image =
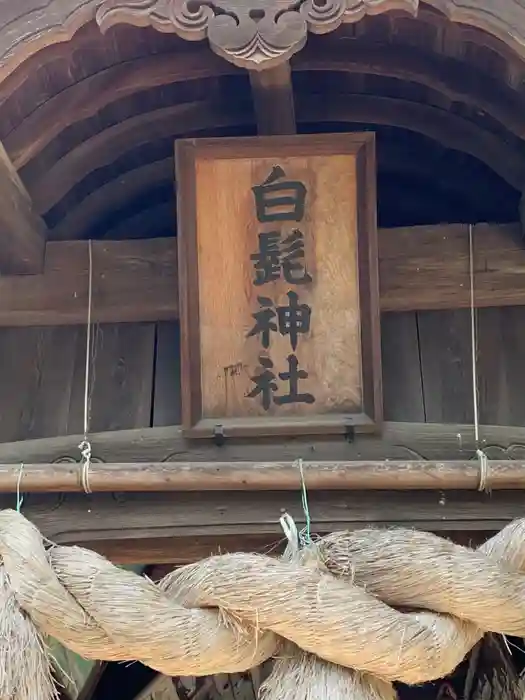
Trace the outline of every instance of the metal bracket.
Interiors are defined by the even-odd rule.
[[[213,438],[214,444],[218,447],[224,446],[226,439],[223,426],[218,424],[214,428],[213,434]]]
[[[344,438],[346,442],[350,444],[354,443],[355,439],[355,429],[353,425],[349,424],[345,426]]]

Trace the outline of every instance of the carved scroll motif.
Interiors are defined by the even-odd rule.
[[[346,454],[352,459],[372,459],[431,461],[437,458],[433,453],[429,454],[408,444],[395,444],[385,445],[384,453],[378,456],[377,445],[371,451],[367,450],[367,442],[359,443],[358,454]],[[483,444],[483,450],[489,460],[498,460],[525,461],[525,443],[513,442],[507,445],[491,442]],[[140,455],[140,461],[156,461],[166,463],[193,460],[191,452],[171,451],[167,445],[164,454],[152,454],[150,460],[145,459],[144,455]],[[475,447],[470,444],[468,446],[446,453],[444,460],[479,459],[475,452]],[[81,463],[79,457],[64,455],[54,459],[50,459],[50,463],[70,463],[77,466]],[[92,457],[91,462],[101,464],[109,463],[120,460],[120,455],[114,455],[109,454],[104,459],[96,456]],[[248,460],[248,452],[243,452],[236,454],[236,461]],[[197,462],[201,456],[198,452],[194,457]],[[328,459],[330,455],[322,455],[322,459]],[[271,461],[265,454],[264,459]],[[342,458],[341,454],[336,456]]]
[[[97,22],[103,31],[116,24],[126,23],[138,26],[151,26],[161,32],[172,32],[188,40],[201,40],[207,38],[213,51],[235,65],[244,68],[259,70],[271,67],[287,60],[305,45],[308,31],[319,34],[327,33],[336,29],[344,22],[356,22],[368,14],[379,14],[393,9],[416,13],[420,0],[104,0],[97,12]]]

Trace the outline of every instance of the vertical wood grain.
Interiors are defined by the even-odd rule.
[[[76,327],[60,328],[9,328],[0,330],[0,441],[21,440],[42,437],[50,437],[67,433],[67,428],[74,353],[77,331]]]
[[[154,339],[155,325],[151,323],[141,324],[103,324],[94,327],[94,356],[92,367],[90,431],[108,431],[150,425],[153,389]],[[83,433],[83,424],[86,329],[81,329],[78,335],[68,429],[68,433]]]
[[[375,199],[374,140],[371,134],[324,135],[185,140],[176,143],[179,259],[179,282],[181,310],[183,427],[194,437],[211,436],[220,424],[231,435],[253,436],[290,430],[295,434],[325,432],[344,433],[351,427],[365,431],[375,430],[382,420]],[[313,278],[296,289],[292,281],[272,280],[267,284],[253,285],[253,255],[259,248],[258,238],[263,232],[280,238],[281,256],[288,237],[298,229],[304,235],[306,268]],[[278,164],[287,178],[304,183],[307,193],[306,215],[296,222],[258,222],[252,187],[262,184]],[[272,329],[265,344],[255,328],[257,312],[268,308],[273,321],[278,307],[288,308],[289,292],[301,292],[298,302],[312,311],[310,330],[300,338],[301,352],[290,344],[288,335]],[[290,387],[287,375],[292,358],[299,365],[301,385],[295,391],[311,396],[290,405],[277,400],[263,403],[258,395],[247,396],[258,386],[254,379],[265,371],[273,398],[288,396]]]
[[[181,357],[180,326],[178,322],[158,322],[156,333],[156,353],[152,425],[156,426],[177,425],[181,423]]]
[[[275,163],[275,159],[205,160],[197,163],[197,200],[198,222],[200,324],[202,357],[201,366],[204,416],[210,418],[324,413],[358,410],[362,401],[360,350],[360,327],[357,261],[356,182],[355,157],[351,155],[278,159],[288,178],[304,181],[308,191],[305,220],[296,226],[304,233],[306,266],[313,279],[312,284],[292,288],[299,294],[300,302],[309,304],[312,309],[311,333],[300,338],[296,354],[302,368],[310,373],[301,386],[316,397],[316,403],[273,407],[266,413],[259,400],[245,398],[253,386],[250,379],[257,371],[261,349],[260,337],[245,338],[255,322],[251,314],[259,309],[258,296],[268,297],[277,305],[286,305],[290,284],[280,280],[258,287],[252,284],[253,269],[249,256],[258,250],[257,235],[263,227],[257,222],[250,186],[264,181]],[[276,371],[287,370],[287,357],[291,351],[289,337],[273,333],[270,352]],[[216,185],[221,182],[236,182],[237,187],[221,188]],[[293,226],[282,226],[283,237],[292,232]]]
[[[424,422],[425,416],[422,378],[419,351],[419,343],[416,312],[406,312],[404,313],[387,313],[382,315],[381,323],[384,406],[384,414],[385,420],[393,421]]]
[[[473,423],[472,368],[471,349],[470,310],[432,311],[418,313],[418,319],[424,399],[427,422],[461,423]]]
[[[83,433],[84,378],[85,374],[85,328],[77,326],[9,328],[0,330],[0,442]],[[91,432],[150,426],[152,411],[155,324],[139,324],[106,324],[94,329],[96,345],[92,366]],[[174,368],[177,362],[177,348],[174,348]]]
[[[525,347],[525,307],[507,307],[503,308],[482,309],[478,311],[478,379],[480,410],[480,422],[488,424],[517,425],[525,425],[525,373],[524,369]]]

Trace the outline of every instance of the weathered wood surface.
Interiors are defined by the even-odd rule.
[[[468,202],[469,211],[474,212],[472,218],[479,221],[502,221],[517,220],[517,207],[513,208],[512,196],[506,197],[507,185],[485,170],[486,178],[482,179],[478,171],[482,167],[478,162],[467,160],[457,151],[448,151],[445,161],[442,147],[436,142],[429,148],[404,145],[406,141],[397,141],[387,126],[385,131],[378,130],[382,145],[376,155],[379,181],[380,212],[382,216],[385,197],[397,198],[399,207],[402,201],[408,201],[409,194],[399,197],[403,185],[397,180],[398,189],[393,190],[387,185],[388,193],[383,188],[383,176],[392,177],[394,173],[421,182],[439,181],[441,171],[446,174],[446,189]],[[110,215],[112,211],[125,209],[127,203],[137,201],[137,197],[143,196],[145,206],[151,201],[151,193],[157,196],[161,189],[166,192],[167,209],[162,220],[157,222],[149,208],[142,209],[151,215],[139,237],[144,237],[145,229],[149,236],[171,235],[174,229],[173,182],[173,156],[170,152],[165,158],[126,171],[95,189],[74,207],[59,205],[62,212],[50,232],[50,238],[57,240],[96,238],[101,229],[99,221],[110,221],[105,238],[113,240],[115,229]],[[146,140],[153,128],[158,137],[165,133],[177,133],[177,113],[172,107],[148,113],[149,121],[144,120],[142,134],[139,139],[136,130],[130,141],[138,138],[137,146]],[[413,195],[410,199],[411,208],[423,212],[417,219],[423,221],[422,215],[435,222],[435,212],[442,210],[441,218],[451,221],[455,219],[443,206],[442,198],[436,198],[430,207],[426,199]],[[89,164],[88,158],[98,162],[97,152],[106,163],[109,149],[113,147],[112,134],[106,134],[107,144],[91,145],[81,162],[83,167]],[[193,125],[201,123],[203,113],[209,116],[208,103],[202,103],[202,112],[190,110],[185,118]],[[410,140],[422,139],[411,132]],[[66,185],[72,185],[65,175]],[[46,208],[50,206],[49,200],[45,202]],[[212,110],[215,119],[219,116]]]
[[[353,128],[352,119],[371,113],[390,124],[376,127],[379,134],[391,135],[403,153],[389,171],[381,170],[381,214],[388,225],[426,221],[507,221],[517,217],[517,194],[478,160],[485,157],[495,168],[511,169],[511,180],[520,187],[524,149],[517,136],[525,133],[522,85],[525,67],[500,44],[481,32],[448,22],[445,17],[421,5],[416,20],[395,14],[367,18],[354,27],[343,27],[332,36],[313,38],[294,64],[294,83],[299,98],[297,115],[305,130],[345,128],[335,121],[344,114],[348,130]],[[23,166],[22,178],[35,199],[44,207],[51,237],[56,235],[101,236],[114,225],[116,219],[150,206],[150,181],[145,171],[141,189],[132,175],[140,162],[169,157],[170,140],[197,128],[211,129],[228,123],[231,129],[253,129],[255,123],[247,75],[213,55],[203,43],[186,45],[175,37],[123,25],[104,38],[94,23],[78,32],[71,43],[51,47],[27,63],[1,87],[0,134],[11,157]],[[411,126],[420,105],[438,113],[418,121],[433,140],[402,128],[402,136],[393,124]],[[146,229],[167,232],[170,220],[158,222],[153,210]],[[123,180],[131,183],[125,199],[131,206],[122,207]],[[369,113],[365,110],[372,92],[379,97]],[[480,131],[498,143],[488,149]],[[324,125],[311,123],[322,110]],[[173,173],[169,171],[163,183],[169,188]],[[464,154],[477,152],[478,161]],[[453,152],[442,144],[459,148]],[[72,217],[72,227],[63,219]]]
[[[382,231],[379,239],[381,306],[383,311],[398,311],[424,309],[466,308],[470,306],[468,225],[449,225]],[[519,300],[525,290],[525,255],[518,226],[498,226],[480,224],[473,227],[474,256],[474,287],[476,307],[510,306],[520,304]],[[408,305],[409,297],[413,302]]]
[[[114,322],[159,320],[176,317],[178,313],[177,263],[176,246],[169,240],[93,242],[93,322]],[[46,247],[45,269],[42,275],[0,277],[0,325],[7,326],[86,324],[88,303],[88,242],[50,242]]]
[[[62,544],[79,544],[106,554],[119,563],[182,562],[201,557],[226,547],[253,550],[276,545],[285,538],[278,519],[285,511],[294,518],[300,528],[306,523],[299,492],[270,491],[238,494],[231,492],[206,493],[126,494],[30,494],[25,497],[22,512],[52,541]],[[368,524],[409,526],[433,531],[498,530],[514,518],[522,517],[525,504],[525,494],[520,491],[497,491],[490,495],[476,492],[438,491],[386,492],[312,491],[309,495],[309,508],[312,521],[312,532],[319,534],[362,527]],[[2,495],[0,499],[0,508],[13,508],[14,495]]]
[[[157,87],[163,88],[168,85],[198,77],[203,78],[234,73],[236,69],[205,51],[186,51],[174,60],[173,53],[168,61],[155,55],[147,55],[141,61],[129,60],[101,67],[65,91],[61,98],[56,95],[40,102],[6,140],[5,146],[16,168],[23,168],[43,149],[49,146],[61,133],[77,121],[87,120],[111,105],[115,100],[132,96],[138,92]],[[187,116],[191,118],[196,116],[191,104],[179,104],[172,112],[172,118]],[[110,133],[118,140],[121,132],[117,127]],[[80,161],[72,173],[73,177],[83,165]],[[92,46],[90,51],[98,51]]]
[[[298,121],[364,123],[376,125],[389,125],[422,134],[446,147],[467,153],[484,163],[513,187],[518,188],[523,184],[524,164],[521,153],[493,134],[454,114],[433,106],[387,96],[367,95],[342,95],[328,104],[318,97],[302,93],[297,95],[295,104]]]
[[[297,130],[296,126],[291,69],[289,62],[285,62],[274,68],[262,71],[251,71],[249,75],[258,133],[260,135],[270,135],[274,134],[287,135],[295,134]]]
[[[0,385],[4,388],[0,395],[0,440],[9,441],[78,433],[83,431],[85,374],[86,328],[77,326],[59,327],[8,328],[0,330]],[[155,361],[155,323],[138,324],[102,324],[95,327],[93,337],[92,378],[89,395],[90,412],[89,431],[126,429],[149,425],[155,400],[152,394],[153,373]],[[176,406],[179,400],[175,382],[172,387],[172,404]]]
[[[469,459],[474,453],[462,450],[454,425],[446,428],[446,439],[424,421],[464,422],[460,429],[465,450],[473,449],[470,343],[453,340],[469,336],[470,312],[466,309],[459,311],[433,311],[383,315],[382,331],[383,353],[384,406],[386,421],[409,421],[404,432],[393,435],[390,422],[386,423],[385,442],[364,441],[359,436],[352,447],[341,436],[327,442],[280,439],[277,450],[269,450],[266,442],[255,443],[255,454],[247,442],[227,441],[224,450],[211,450],[209,441],[184,442],[175,429],[174,449],[183,461],[201,460],[292,461],[296,459],[338,460],[419,459],[418,449],[425,459]],[[0,330],[0,443],[77,434],[82,431],[85,360],[85,325],[64,327],[4,328]],[[181,416],[179,323],[166,321],[156,324],[103,324],[95,330],[90,432],[179,425]],[[519,431],[525,424],[525,396],[520,379],[525,342],[525,306],[482,310],[478,312],[479,348],[478,355],[480,420],[483,425],[520,426],[516,428],[496,428],[497,435],[518,445],[525,442]],[[102,435],[103,458],[110,462],[135,462],[133,450],[115,455],[108,454]],[[61,454],[35,455],[31,448],[23,458],[26,463],[54,461]],[[518,447],[507,454],[498,449],[489,453],[494,459],[525,458]],[[70,457],[78,460],[75,437],[58,443]],[[150,455],[139,449],[142,461],[163,461],[169,453],[156,450]],[[424,341],[427,327],[438,329],[431,342]],[[482,437],[495,437],[491,428],[482,428]],[[140,441],[124,436],[135,448]],[[17,462],[16,454],[0,461]],[[402,444],[413,448],[416,452],[398,447]],[[154,387],[149,383],[154,373]]]
[[[417,313],[413,312],[382,314],[381,325],[384,411],[386,420],[402,420],[417,423],[424,423],[426,419],[425,412],[424,389],[421,368],[421,358],[419,338]]]
[[[156,350],[152,413],[151,426],[156,427],[171,425],[180,425],[182,416],[181,403],[181,361],[180,324],[175,322],[158,322],[156,326]]]
[[[155,325],[151,323],[142,324],[108,324],[98,325],[94,330],[94,344],[91,367],[92,375],[89,398],[89,430],[94,432],[101,430],[118,430],[127,427],[149,425],[151,410],[151,392],[153,383],[154,363],[154,347]],[[72,432],[72,426],[83,426],[84,409],[86,330],[79,328],[77,351],[75,358],[75,368],[70,387],[71,394],[68,421],[68,431]],[[48,405],[48,410],[52,410],[52,401]]]
[[[359,35],[352,38],[352,51],[348,52],[348,41],[335,42],[314,40],[293,60],[293,71],[321,71],[326,74],[330,72],[390,77],[400,81],[407,81],[440,93],[452,102],[463,102],[489,115],[521,139],[525,136],[520,111],[524,96],[512,89],[508,90],[504,80],[497,79],[489,68],[483,81],[476,80],[476,72],[470,60],[458,60],[462,54],[456,53],[453,57],[450,51],[455,42],[473,40],[473,34],[460,34],[463,28],[457,27],[451,44],[441,46],[444,56],[440,59],[440,52],[432,44],[438,37],[430,29],[433,22],[440,25],[442,30],[447,32],[444,17],[438,18],[421,7],[417,23],[392,17],[388,24],[375,19],[378,28],[381,23],[382,41],[374,41],[373,30],[374,23],[367,22],[367,26],[361,25]],[[406,32],[400,41],[394,42],[393,37],[398,22],[404,27]],[[406,30],[412,23],[412,31]]]
[[[236,127],[254,122],[251,104],[241,96],[239,101],[229,102],[224,98],[210,98],[196,102],[174,105],[138,114],[96,132],[72,147],[58,160],[44,168],[37,147],[30,137],[29,146],[35,153],[35,159],[21,171],[36,208],[41,213],[52,209],[92,173],[119,160],[141,145],[150,144],[152,131],[158,139],[170,137],[174,140],[219,127]],[[497,134],[485,131],[479,126],[450,112],[432,106],[390,97],[367,95],[340,95],[335,99],[328,101],[317,94],[298,94],[294,103],[297,122],[305,124],[318,123],[322,124],[347,123],[349,132],[356,123],[390,126],[420,134],[443,146],[472,156],[496,173],[514,188],[520,188],[525,178],[525,153]],[[17,129],[6,141],[6,148],[17,135]],[[54,107],[61,112],[60,99]],[[41,129],[46,130],[50,127],[44,122]],[[20,128],[26,129],[24,121]],[[70,232],[68,238],[75,234]]]
[[[16,170],[6,152],[4,147],[0,142],[0,271],[1,275],[18,274],[33,274],[41,272],[44,264],[44,254],[47,232],[47,228],[43,220],[34,210],[31,199]]]
[[[231,461],[197,462],[191,461],[108,463],[92,463],[88,472],[90,492],[174,492],[299,490],[301,486],[301,468],[308,490],[415,490],[450,489],[463,490],[481,488],[488,490],[525,489],[525,460],[487,460],[483,472],[479,460],[440,461],[393,460],[381,461],[326,461],[310,460],[299,463],[288,461]],[[84,492],[82,465],[68,462],[44,464],[0,464],[0,493],[16,493],[21,488],[29,493],[72,492]]]
[[[333,37],[314,38],[294,61],[294,71],[332,71],[336,73],[360,73],[387,76],[420,84],[442,94],[452,101],[470,104],[479,112],[484,112],[519,135],[523,135],[523,120],[520,113],[523,101],[518,89],[522,69],[516,59],[511,60],[501,44],[488,41],[489,37],[459,25],[451,27],[443,16],[421,7],[416,22],[404,17],[381,18],[360,23],[359,32],[346,35],[352,37],[352,52],[347,52],[348,40],[339,42]],[[32,140],[39,149],[45,147],[53,136],[45,133],[51,128],[55,136],[70,125],[104,110],[108,103],[154,86],[164,86],[198,77],[223,76],[238,72],[233,66],[217,58],[201,44],[188,45],[183,52],[176,39],[171,42],[172,52],[164,50],[155,55],[147,55],[137,62],[134,55],[127,55],[113,65],[95,65],[95,69],[82,76],[76,91],[63,91],[61,107],[42,106],[43,100],[36,93],[30,113],[39,105],[38,112],[24,127],[26,138],[15,137],[9,152],[18,168],[21,164],[18,159],[22,142],[28,149]],[[81,30],[74,38],[75,49],[79,49],[93,61],[100,60],[105,39],[98,34],[95,26]],[[19,70],[5,86],[3,95],[22,83],[36,63],[36,59]],[[49,48],[44,57],[52,63],[68,55],[71,46]],[[122,43],[129,47],[137,33],[124,26],[111,33],[115,37],[125,36]],[[81,60],[77,57],[68,76],[69,84],[75,82],[76,71],[81,71]],[[466,44],[476,44],[477,52],[466,55]],[[484,70],[484,80],[480,81],[477,68]],[[447,33],[447,42],[443,43],[439,38],[442,33]],[[377,27],[381,33],[381,41],[377,40]]]
[[[375,430],[382,417],[378,292],[374,136],[365,132],[356,134],[253,138],[183,140],[176,143],[179,238],[180,303],[182,352],[183,424],[194,436],[210,436],[219,422],[227,435],[270,435],[286,431],[315,433]],[[280,262],[268,271],[265,236]],[[269,397],[255,379],[268,374],[273,377]],[[287,273],[287,258],[296,266]],[[284,399],[289,393],[298,395],[291,402]],[[292,359],[298,364],[295,383]],[[284,197],[284,205],[278,205],[277,195]],[[295,182],[304,190],[294,192]]]
[[[185,440],[180,426],[110,431],[90,434],[93,458],[106,463],[159,462],[248,462],[256,460],[262,462],[293,462],[297,459],[323,461],[429,460],[434,461],[457,460],[463,461],[476,458],[473,424],[448,424],[385,422],[381,436],[358,436],[352,443],[342,438],[315,440],[302,438],[258,441],[227,440],[223,446],[217,447],[212,440]],[[79,462],[78,444],[82,438],[79,434],[0,444],[0,464],[45,464],[62,461]],[[480,426],[481,444],[489,459],[500,460],[525,460],[525,427]]]
[[[380,294],[382,311],[469,308],[469,287],[468,227],[464,225],[444,225],[401,229],[384,229],[379,231]],[[93,322],[164,320],[178,318],[178,304],[176,239],[153,239],[148,240],[93,242],[94,287],[93,292]],[[0,277],[0,326],[57,325],[85,323],[87,311],[88,257],[87,242],[48,242],[44,274],[30,276]],[[525,305],[525,251],[519,237],[519,225],[481,225],[474,226],[475,306],[482,307]]]
[[[45,13],[35,0],[21,6],[8,4],[0,16],[0,57],[2,61],[1,77],[9,75],[18,64],[44,46],[69,39],[82,26],[97,16],[103,27],[107,27],[118,21],[141,25],[161,26],[164,31],[180,32],[186,38],[200,38],[207,36],[209,27],[214,25],[217,19],[213,11],[203,26],[198,14],[192,24],[190,12],[183,19],[168,15],[159,2],[152,3],[142,12],[126,1],[103,5],[101,12],[97,14],[98,0],[76,0],[71,3],[54,3]],[[301,21],[291,22],[289,28],[281,28],[280,22],[269,22],[264,32],[255,31],[255,40],[246,46],[246,36],[252,37],[251,27],[255,22],[247,11],[238,16],[236,4],[226,10],[236,18],[229,32],[217,33],[218,45],[212,43],[212,48],[221,55],[244,66],[274,65],[288,58],[303,46],[306,40],[307,24]],[[455,0],[433,0],[430,4],[455,21],[473,25],[498,38],[521,55],[525,55],[525,9],[511,0],[499,0],[496,7],[493,0],[472,0],[469,4]],[[373,9],[363,0],[352,4],[342,16],[343,21],[351,23],[358,21],[368,12],[381,13],[401,9],[414,14],[419,6],[418,0],[383,0],[374,4]],[[336,29],[341,21],[340,14],[325,14],[312,12],[308,19],[308,26],[313,32],[324,33]],[[278,4],[268,11],[271,17],[279,16],[278,10],[290,9],[299,12],[291,2],[282,7]],[[255,10],[261,6],[256,2],[251,5]]]
[[[446,320],[443,313],[418,313],[418,332],[420,361],[419,368],[424,388],[425,404],[425,419],[430,422],[454,421],[460,423],[473,422],[472,363],[470,311],[457,310],[446,312]],[[480,362],[484,377],[492,379],[492,371]],[[479,327],[489,327],[484,318],[479,320]],[[483,401],[484,408],[487,403]]]

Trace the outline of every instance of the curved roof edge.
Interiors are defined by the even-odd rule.
[[[103,31],[116,24],[126,23],[138,26],[151,26],[160,31],[174,33],[188,40],[208,40],[213,51],[235,65],[252,70],[261,70],[272,67],[287,60],[305,45],[308,31],[320,34],[333,31],[343,23],[355,23],[365,16],[400,10],[417,15],[420,0],[306,0],[298,6],[295,0],[289,0],[290,9],[283,11],[283,0],[207,0],[206,5],[197,0],[182,0],[167,2],[163,0],[50,0],[44,9],[38,0],[21,4],[3,2],[0,7],[0,82],[30,55],[48,45],[69,40],[81,26],[95,18]],[[525,60],[525,6],[516,0],[429,0],[429,4],[453,21],[473,26],[497,37]],[[15,15],[20,6],[24,8],[23,14]]]

